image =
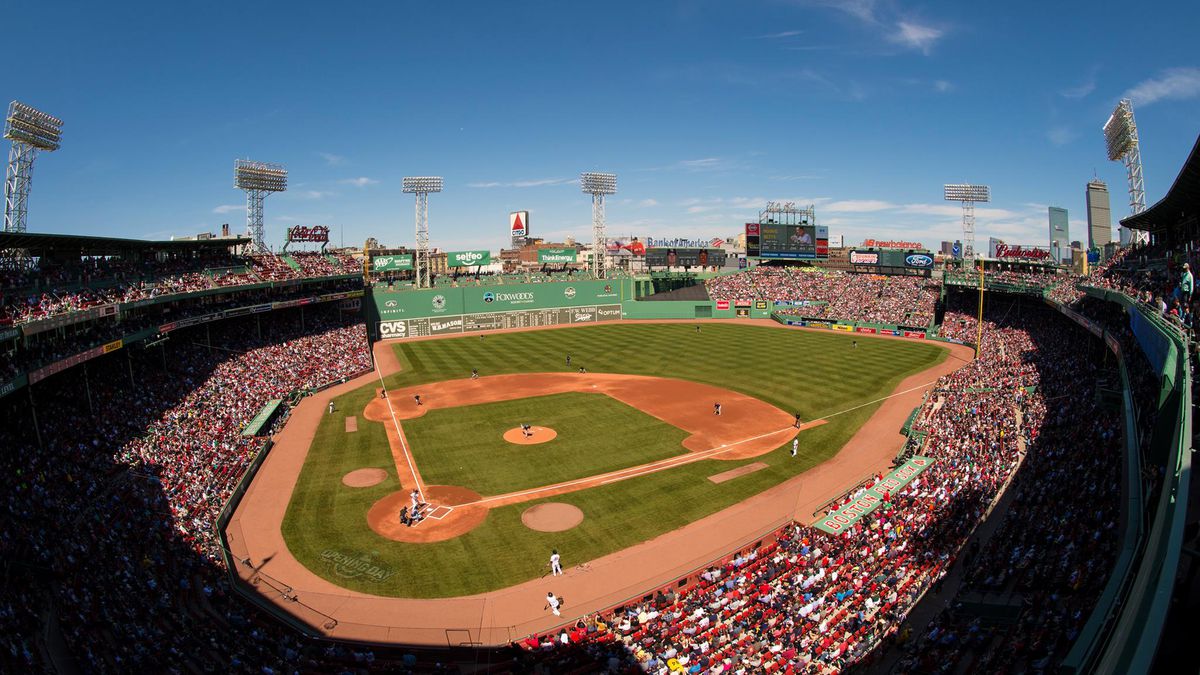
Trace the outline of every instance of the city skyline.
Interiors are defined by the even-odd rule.
[[[330,225],[333,244],[359,245],[370,235],[389,245],[412,245],[412,205],[399,188],[404,175],[444,175],[445,191],[429,200],[430,244],[445,251],[506,246],[510,211],[530,211],[532,237],[590,239],[590,200],[576,184],[582,170],[618,173],[621,189],[607,201],[610,236],[733,237],[769,199],[815,205],[818,221],[853,245],[865,238],[922,240],[929,248],[961,237],[961,209],[939,200],[943,183],[970,182],[991,185],[994,202],[977,208],[977,242],[993,236],[1018,244],[1045,245],[1047,206],[1087,213],[1079,186],[1095,175],[1123,194],[1124,168],[1105,159],[1101,127],[1118,98],[1129,95],[1137,112],[1150,205],[1163,196],[1199,133],[1200,68],[1186,47],[1188,28],[1200,21],[1200,8],[1168,7],[1153,25],[1126,25],[1117,13],[1020,3],[999,8],[860,1],[814,2],[615,4],[600,17],[571,7],[481,5],[468,11],[430,6],[380,7],[330,15],[315,4],[194,9],[146,4],[116,8],[64,3],[38,7],[55,32],[12,36],[13,70],[0,93],[63,119],[63,149],[38,160],[29,207],[29,231],[155,238],[245,229],[245,202],[228,177],[235,157],[282,163],[292,177],[288,191],[268,199],[265,215],[267,242],[278,248],[289,225]],[[1078,48],[1119,34],[1143,45],[1136,63]],[[271,65],[265,77],[246,67],[246,54]],[[1014,49],[1022,44],[1055,44],[1049,55]],[[253,42],[227,27],[253,25]],[[1120,196],[1112,225],[1128,214]],[[1069,36],[1052,30],[1055,23],[1074,26]],[[1087,221],[1077,218],[1068,227],[1078,233]]]

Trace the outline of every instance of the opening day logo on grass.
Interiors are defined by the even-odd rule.
[[[389,568],[379,566],[374,563],[373,555],[358,556],[344,553],[334,549],[327,549],[322,552],[321,558],[328,564],[333,566],[333,570],[336,575],[343,578],[352,579],[362,577],[375,582],[382,582],[394,575],[395,571]]]

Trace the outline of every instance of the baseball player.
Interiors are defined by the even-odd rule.
[[[478,379],[478,370],[473,368],[471,372],[471,379]]]
[[[552,553],[550,557],[550,564],[552,576],[558,576],[563,574],[563,573],[560,561],[560,555],[556,549],[552,549]]]
[[[334,403],[331,399],[328,404],[328,413],[331,414],[334,412]]]
[[[420,511],[420,491],[417,489],[413,489],[410,495],[411,505],[410,511],[414,516]]]
[[[714,415],[719,416],[721,415],[721,405],[719,402],[715,403],[714,404]]]
[[[571,355],[568,353],[566,356],[566,365],[568,365],[568,367],[571,363]]]
[[[417,395],[414,395],[414,399],[417,406],[421,406],[422,405],[421,398],[419,394],[415,394]]]
[[[796,428],[801,428],[802,422],[800,414],[797,412],[794,417],[795,417],[794,426]]]
[[[523,436],[527,438],[532,437],[533,433],[530,425],[526,423],[522,423],[521,427],[522,429]]]
[[[561,602],[552,592],[547,592],[547,606],[555,616],[561,616],[560,610]]]
[[[792,443],[791,456],[793,458],[797,456],[798,448],[798,438],[794,438]]]

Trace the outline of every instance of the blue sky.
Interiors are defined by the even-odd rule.
[[[994,203],[977,209],[979,242],[993,234],[1014,243],[1046,244],[1046,204],[1069,209],[1072,238],[1084,238],[1084,185],[1095,173],[1110,185],[1114,217],[1128,214],[1123,166],[1106,161],[1100,128],[1120,96],[1133,95],[1150,204],[1164,195],[1200,131],[1200,58],[1194,48],[1200,2],[1152,3],[1131,11],[1129,3],[953,3],[813,0],[724,2],[498,3],[39,3],[9,0],[7,17],[32,16],[44,29],[9,32],[0,100],[18,99],[65,119],[63,148],[36,163],[29,217],[30,231],[162,238],[218,229],[222,221],[244,230],[244,197],[231,186],[235,157],[284,163],[290,171],[290,191],[266,199],[267,236],[278,246],[289,224],[327,224],[350,245],[372,235],[389,244],[412,244],[413,204],[399,189],[403,175],[444,175],[446,191],[430,198],[431,243],[444,249],[501,247],[510,210],[530,210],[532,235],[590,237],[590,201],[573,181],[585,170],[617,172],[620,192],[608,200],[609,235],[731,237],[769,198],[816,204],[818,220],[855,243],[865,237],[917,239],[933,246],[960,233],[960,209],[940,199],[943,182],[990,184]]]

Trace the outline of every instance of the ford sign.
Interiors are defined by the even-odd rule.
[[[906,266],[910,267],[929,268],[933,266],[934,260],[931,255],[923,254],[911,254],[905,257]]]

